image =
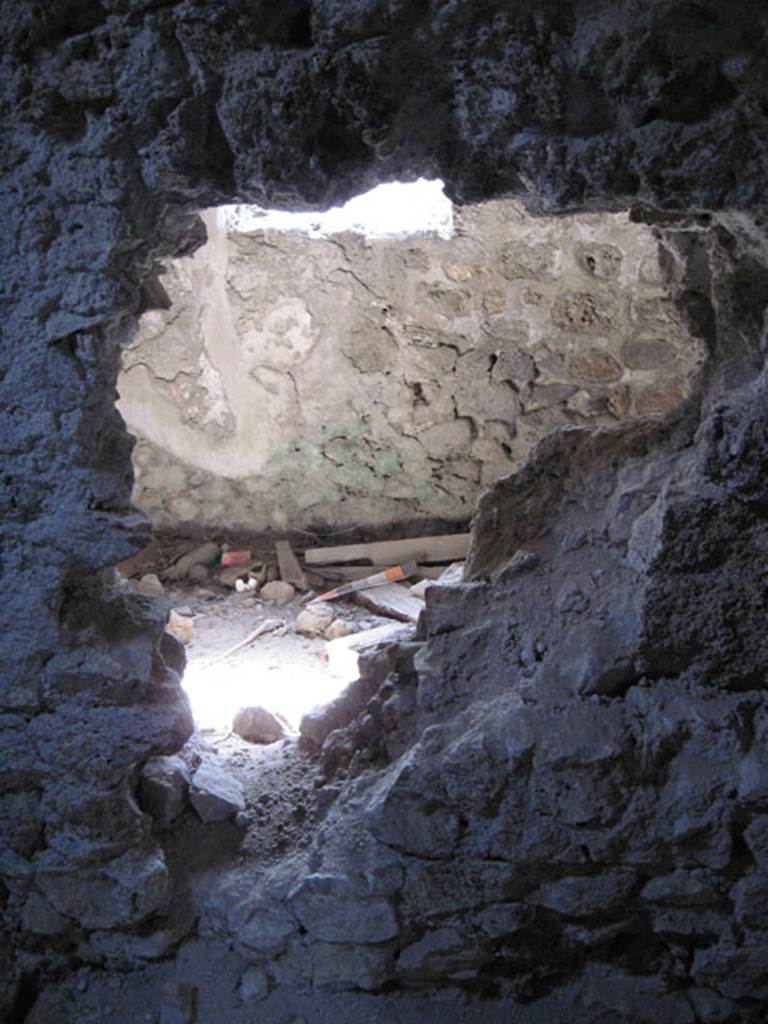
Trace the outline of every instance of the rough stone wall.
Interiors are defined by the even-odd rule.
[[[625,418],[664,414],[682,401],[703,352],[669,301],[660,265],[672,259],[645,224],[630,223],[625,214],[536,219],[508,201],[460,209],[453,240],[429,236],[384,241],[346,235],[317,240],[286,233],[227,234],[207,215],[209,242],[192,256],[172,264],[162,279],[172,308],[144,313],[137,338],[124,350],[119,409],[136,438],[134,502],[160,527],[323,528],[469,519],[480,490],[517,468],[540,438],[567,425],[609,425]]]
[[[148,527],[130,511],[130,446],[112,404],[124,323],[155,303],[154,260],[191,252],[202,238],[192,212],[230,200],[330,204],[385,178],[440,175],[455,198],[479,199],[508,192],[550,211],[625,209],[631,204],[699,212],[713,230],[703,249],[681,231],[688,281],[679,299],[717,351],[705,402],[674,430],[630,427],[615,436],[559,435],[481,510],[473,565],[482,577],[536,539],[520,509],[551,510],[547,543],[509,568],[508,581],[550,577],[546,605],[518,583],[477,580],[433,599],[415,675],[403,669],[401,742],[391,764],[337,784],[338,808],[305,864],[282,860],[284,888],[264,891],[300,967],[279,974],[283,989],[329,983],[352,991],[338,1020],[382,1019],[412,979],[443,991],[424,1013],[470,1019],[544,1020],[559,983],[561,1020],[759,1022],[765,1015],[766,819],[764,589],[759,572],[766,502],[765,249],[760,210],[768,184],[764,2],[493,4],[417,5],[397,0],[268,4],[242,0],[58,0],[49,4],[4,0],[0,85],[3,321],[0,354],[1,520],[0,785],[1,1006],[8,1019],[33,1021],[131,1020],[144,992],[199,990],[199,1022],[254,1018],[252,1006],[222,1007],[239,921],[208,914],[181,939],[166,913],[185,894],[134,795],[135,770],[148,755],[178,748],[191,727],[177,682],[179,652],[161,637],[162,611],[116,588],[109,566],[144,543]],[[395,710],[390,689],[337,737],[341,768],[354,736],[368,735]],[[353,993],[387,950],[401,956],[395,982],[367,1000]],[[340,945],[328,927],[344,908],[348,920],[377,921],[380,928]],[[473,1003],[469,970],[498,981],[503,1000]],[[581,551],[585,572],[568,588],[553,557]],[[277,994],[258,1015],[277,1023],[298,1015]],[[527,907],[556,942],[528,947]],[[484,685],[504,685],[497,720]],[[328,1016],[313,991],[301,1016]],[[274,917],[249,904],[256,933]],[[427,715],[408,716],[406,701],[416,693]],[[102,1000],[86,1017],[89,984]],[[489,661],[479,690],[466,684]],[[458,717],[478,694],[472,721]],[[614,534],[606,512],[623,509]],[[480,953],[467,964],[467,934]],[[120,950],[119,976],[105,969]]]

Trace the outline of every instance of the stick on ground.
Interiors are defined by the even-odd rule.
[[[226,659],[243,648],[249,645],[261,636],[285,626],[285,621],[277,619],[267,619],[260,624],[257,628],[250,633],[242,640],[225,652],[204,663],[201,667],[206,668]]]

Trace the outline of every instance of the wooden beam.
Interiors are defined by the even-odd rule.
[[[350,566],[335,564],[337,565],[322,565],[311,575],[333,580],[339,579],[350,580],[359,580],[378,572],[383,572],[389,566],[381,565]],[[425,565],[417,565],[414,575],[429,579],[436,580],[445,569],[442,565],[433,566]]]
[[[298,589],[304,591],[309,590],[309,585],[290,544],[287,540],[275,541],[275,548],[278,560],[280,575],[282,580],[293,585]]]
[[[408,588],[396,583],[370,588],[372,589],[356,592],[353,598],[357,603],[375,613],[405,622],[416,622],[420,613],[424,607],[424,601],[410,594]]]
[[[305,560],[308,565],[318,565],[367,560],[376,565],[397,565],[404,561],[429,562],[450,562],[463,560],[468,553],[470,534],[456,534],[414,538],[402,540],[354,544],[331,547],[308,549],[305,553]]]

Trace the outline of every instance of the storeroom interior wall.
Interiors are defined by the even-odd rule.
[[[516,203],[500,201],[457,209],[454,237],[423,234],[390,240],[347,233],[316,239],[297,232],[227,232],[213,210],[205,216],[209,239],[193,256],[169,264],[161,280],[172,306],[143,314],[138,332],[123,354],[118,407],[136,438],[134,500],[158,528],[280,530],[360,527],[367,530],[435,522],[466,524],[483,489],[519,467],[541,437],[566,426],[609,427],[627,418],[663,416],[682,401],[705,352],[670,300],[669,289],[682,267],[646,224],[631,223],[625,214],[532,218]]]

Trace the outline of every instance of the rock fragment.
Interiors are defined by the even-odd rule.
[[[194,620],[190,617],[179,614],[176,610],[171,610],[170,617],[165,629],[185,646],[190,643],[193,635]]]
[[[278,741],[286,736],[285,727],[273,713],[261,706],[250,706],[239,709],[233,721],[232,731],[248,742],[259,744],[268,744]]]
[[[355,625],[342,619],[335,619],[325,631],[324,635],[326,640],[333,640],[352,635],[358,631]]]
[[[297,616],[295,627],[297,632],[310,637],[317,637],[322,635],[330,626],[334,619],[334,612],[328,603],[316,602],[307,607]]]
[[[68,923],[65,917],[60,914],[38,893],[32,893],[25,904],[22,914],[22,925],[24,929],[38,935],[58,935],[67,929]]]
[[[247,969],[243,975],[239,986],[238,993],[242,1002],[254,1002],[265,998],[268,993],[269,987],[268,979],[264,970],[258,967],[252,966]]]
[[[158,756],[148,760],[142,770],[139,783],[139,805],[162,826],[170,825],[182,811],[186,799],[189,782],[189,772],[184,761],[179,756]]]
[[[313,874],[305,877],[291,894],[290,900],[291,908],[300,922],[313,937],[329,942],[375,943],[385,941],[397,935],[400,930],[393,909],[388,900],[378,897],[366,897],[358,895],[346,877],[332,874]]]
[[[419,599],[424,600],[425,593],[429,587],[433,585],[435,581],[427,579],[423,579],[418,582],[409,588],[410,595]]]
[[[137,585],[137,588],[140,593],[147,595],[160,595],[164,594],[164,588],[158,576],[154,573],[149,573],[142,576]]]
[[[190,801],[201,820],[205,823],[224,821],[245,809],[245,801],[240,783],[221,767],[209,762],[203,762],[193,775],[190,786]]]
[[[295,595],[295,589],[292,585],[279,580],[274,580],[267,583],[261,588],[260,595],[266,602],[281,607],[290,603],[293,599]]]

